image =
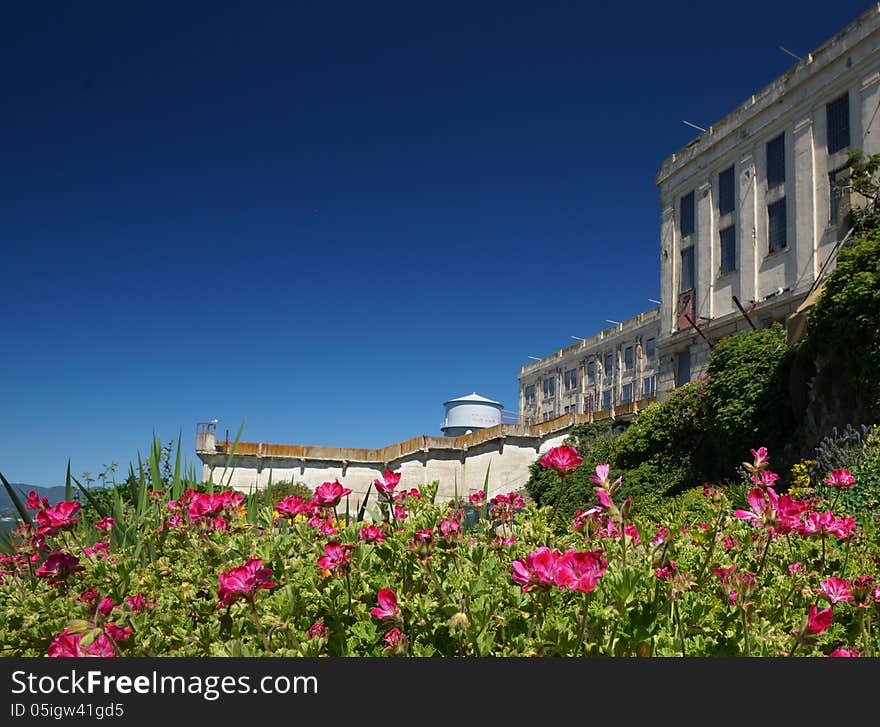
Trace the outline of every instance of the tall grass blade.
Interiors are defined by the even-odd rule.
[[[72,501],[72,494],[71,471],[71,462],[69,457],[68,461],[66,474],[65,487],[65,501]]]
[[[4,476],[0,472],[0,478],[16,509],[23,521],[28,524],[32,524],[32,518],[19,497],[18,493],[14,489],[9,483]]]
[[[245,420],[244,419],[240,425],[231,449],[228,453],[225,463],[225,472],[230,472],[226,486],[227,488],[231,486],[232,479],[234,472],[234,468],[230,471],[229,469],[231,464],[245,424]]]
[[[108,516],[108,513],[105,508],[98,503],[92,496],[88,489],[85,488],[75,477],[71,476],[73,482],[83,494],[89,503],[96,511],[102,519]],[[119,492],[115,488],[114,492]]]
[[[183,488],[181,478],[181,453],[182,431],[180,429],[177,444],[177,448],[174,467],[171,491],[172,493],[172,499],[177,499],[182,494]]]
[[[357,522],[363,522],[364,516],[372,487],[373,487],[372,481],[368,486],[368,487],[365,493],[364,499],[360,506],[357,516]]]

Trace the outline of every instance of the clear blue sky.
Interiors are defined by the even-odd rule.
[[[183,432],[183,452],[193,462],[195,422],[217,417],[221,433],[245,421],[244,440],[375,448],[423,433],[439,435],[444,400],[475,391],[516,409],[518,371],[529,355],[542,356],[650,307],[659,294],[659,205],[654,176],[663,160],[696,137],[681,119],[708,127],[795,63],[778,45],[804,56],[870,7],[864,2],[599,3],[506,2],[14,3],[4,7],[0,33],[0,72],[4,101],[0,123],[2,284],[0,380],[0,469],[10,481],[60,485],[69,456],[75,475],[118,460],[124,470],[157,431],[165,441]]]

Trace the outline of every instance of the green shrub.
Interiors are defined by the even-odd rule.
[[[766,446],[772,451],[781,453],[787,434],[793,426],[785,375],[787,346],[785,330],[778,323],[767,329],[746,332],[724,338],[717,343],[710,356],[706,391],[707,427],[708,441],[702,464],[706,475],[716,477],[732,471],[748,454],[751,448]]]

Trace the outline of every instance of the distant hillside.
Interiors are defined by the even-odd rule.
[[[52,505],[65,499],[65,487],[61,486],[47,488],[21,483],[10,483],[24,504],[30,491],[36,491],[40,497],[46,496]],[[0,482],[0,517],[17,516],[17,512],[11,498]]]

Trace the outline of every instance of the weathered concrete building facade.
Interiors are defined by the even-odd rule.
[[[543,422],[565,414],[586,414],[589,421],[630,416],[655,399],[657,384],[657,359],[656,346],[660,331],[660,309],[654,308],[616,325],[522,368],[519,375],[520,391],[520,420],[525,423]]]
[[[880,6],[875,6],[687,146],[664,161],[656,178],[661,200],[661,302],[658,385],[660,395],[704,372],[711,342],[735,332],[787,321],[822,274],[832,268],[837,245],[842,236],[850,199],[845,168],[849,149],[862,149],[868,154],[880,152]]]

